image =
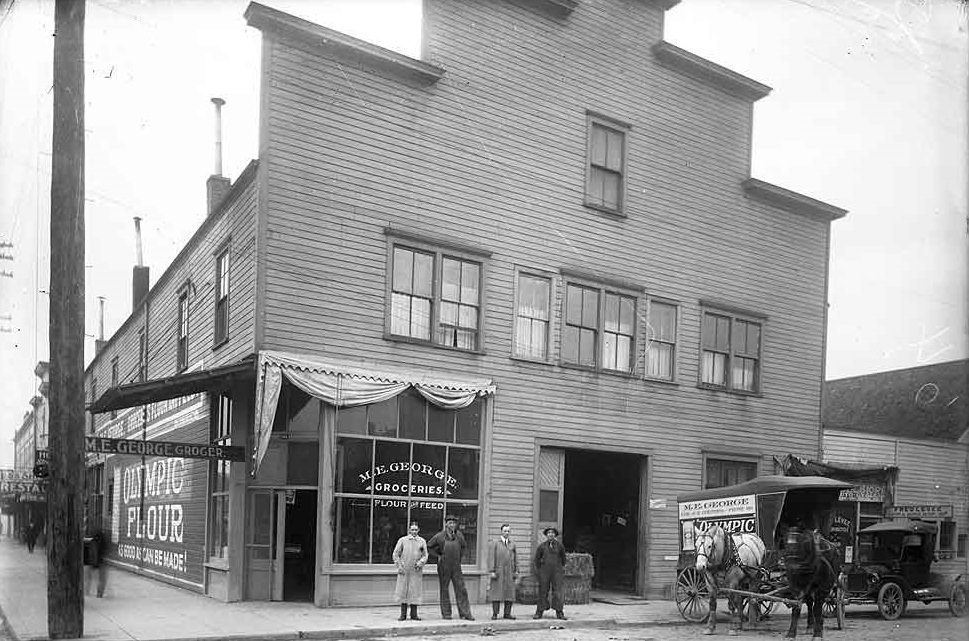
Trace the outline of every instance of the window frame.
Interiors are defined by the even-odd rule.
[[[147,334],[144,327],[138,329],[138,382],[145,382],[147,379]]]
[[[111,387],[113,388],[118,386],[119,380],[119,356],[114,356],[111,360],[110,366],[111,368]],[[112,420],[117,417],[117,410],[111,410],[110,415]]]
[[[701,489],[714,489],[709,486],[709,481],[707,468],[710,461],[752,465],[754,466],[754,479],[761,475],[761,461],[763,457],[758,455],[734,454],[729,452],[715,451],[705,451],[702,453],[701,482]],[[722,486],[718,485],[717,488],[722,487],[732,487],[727,485]]]
[[[645,296],[645,324],[643,344],[643,378],[649,381],[667,383],[678,383],[677,373],[680,342],[679,337],[681,325],[681,306],[679,302],[661,297],[651,296]],[[650,337],[651,327],[651,315],[654,304],[664,305],[673,308],[673,314],[674,326],[672,342],[656,340],[656,342],[671,346],[670,355],[670,378],[650,375],[649,360],[649,347],[655,341]]]
[[[543,363],[550,363],[553,359],[553,329],[555,325],[556,277],[554,273],[532,268],[516,267],[514,277],[514,299],[512,335],[512,349],[511,358]],[[546,321],[545,352],[544,356],[538,357],[519,353],[519,338],[518,329],[519,305],[521,298],[521,277],[527,277],[547,280],[549,285],[549,294],[547,304],[548,320]]]
[[[626,188],[628,181],[628,153],[630,133],[632,129],[632,125],[621,120],[594,111],[586,110],[586,139],[585,176],[583,192],[583,204],[587,207],[605,213],[621,216],[626,216]],[[607,167],[598,167],[593,162],[593,131],[598,127],[619,134],[622,142],[622,149],[620,161],[620,167],[618,172]],[[617,198],[617,207],[613,208],[591,200],[591,186],[595,168],[620,174]]]
[[[188,348],[190,328],[189,290],[187,286],[183,286],[178,292],[176,301],[176,371],[180,373],[188,368]]]
[[[581,275],[563,272],[563,278],[559,311],[560,316],[559,323],[560,338],[559,339],[558,364],[563,367],[621,376],[635,376],[637,372],[637,356],[639,349],[638,344],[641,339],[640,317],[641,289],[631,287],[605,281],[592,279]],[[568,321],[568,300],[570,286],[596,291],[598,296],[594,365],[590,366],[564,359]],[[628,357],[630,366],[628,370],[613,369],[604,366],[604,353],[606,306],[607,297],[611,295],[634,299],[632,328],[633,332]]]
[[[487,259],[491,253],[446,242],[423,239],[413,235],[387,231],[388,240],[386,268],[384,338],[390,341],[408,343],[467,353],[484,354],[487,298],[485,285],[487,281]],[[432,256],[432,275],[428,339],[392,333],[395,253],[398,248]],[[476,265],[478,270],[477,328],[474,348],[470,348],[448,345],[438,341],[438,334],[442,325],[441,318],[444,259],[455,260]]]
[[[227,343],[230,337],[230,327],[231,273],[231,248],[230,243],[227,239],[214,254],[215,258],[215,277],[213,290],[214,296],[213,319],[213,350]],[[220,317],[225,317],[222,321],[220,326]],[[223,280],[225,285],[223,294]],[[220,336],[220,327],[222,331]]]
[[[208,482],[207,518],[205,556],[208,561],[224,562],[228,560],[229,550],[229,536],[231,512],[231,465],[229,461],[215,459],[209,461]],[[233,399],[225,394],[213,392],[211,396],[211,414],[209,440],[212,445],[231,445]],[[224,479],[224,486],[219,484],[219,479]],[[223,521],[226,525],[224,532],[222,528]]]
[[[722,306],[703,304],[700,311],[699,344],[699,361],[697,373],[697,387],[747,396],[763,396],[763,386],[764,340],[767,322],[766,316]],[[704,381],[704,356],[706,352],[724,353],[717,350],[708,349],[704,342],[705,323],[708,316],[716,316],[725,318],[729,320],[728,341],[728,349],[724,366],[726,381],[725,385]],[[747,355],[740,353],[735,338],[735,328],[738,323],[756,324],[759,329],[759,341],[755,369],[753,390],[747,390],[737,386],[734,380],[733,367],[735,358],[751,358]]]

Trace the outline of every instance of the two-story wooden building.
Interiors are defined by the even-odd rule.
[[[406,57],[253,2],[245,13],[249,25],[263,32],[259,161],[250,165],[86,371],[96,413],[96,433],[118,437],[244,445],[251,454],[246,464],[130,455],[91,458],[105,469],[105,522],[110,523],[116,561],[225,599],[311,600],[320,605],[391,602],[396,573],[389,554],[411,520],[429,537],[454,513],[471,546],[464,559],[473,599],[484,599],[487,542],[508,522],[526,558],[544,525],[557,524],[567,548],[594,554],[597,585],[655,597],[668,593],[677,557],[676,494],[743,480],[771,469],[773,455],[818,456],[831,222],[845,211],[749,176],[753,106],[770,88],[663,41],[664,1],[490,0],[472,3],[425,1],[422,59]]]

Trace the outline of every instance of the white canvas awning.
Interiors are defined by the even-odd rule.
[[[312,396],[337,407],[349,407],[377,403],[394,397],[412,387],[431,403],[445,409],[460,409],[468,406],[479,396],[494,394],[496,385],[489,379],[468,379],[428,375],[420,371],[368,367],[364,365],[330,361],[312,356],[265,350],[259,352],[257,362],[255,425],[256,433],[252,473],[255,474],[268,448],[283,378]]]

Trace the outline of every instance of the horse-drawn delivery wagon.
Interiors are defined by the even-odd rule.
[[[824,477],[763,476],[737,485],[689,493],[678,497],[680,549],[674,595],[680,614],[691,622],[707,622],[711,633],[716,625],[716,595],[720,591],[729,597],[731,609],[736,611],[738,625],[742,622],[742,611],[748,604],[752,616],[758,618],[769,612],[774,603],[781,602],[792,607],[791,630],[795,630],[802,602],[807,602],[809,623],[814,621],[819,635],[822,608],[835,616],[839,629],[843,626],[844,596],[840,578],[841,552],[823,537],[828,531],[831,510],[841,491],[853,485]]]

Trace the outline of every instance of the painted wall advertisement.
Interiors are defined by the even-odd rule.
[[[695,550],[695,538],[699,532],[713,524],[718,525],[729,533],[756,533],[756,499],[755,495],[740,496],[685,502],[678,505],[681,526],[682,548],[685,552]]]

